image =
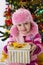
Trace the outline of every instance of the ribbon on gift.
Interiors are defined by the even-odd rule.
[[[21,44],[16,42],[10,42],[13,44],[9,45],[15,48],[22,48],[26,46],[28,44],[24,43]]]

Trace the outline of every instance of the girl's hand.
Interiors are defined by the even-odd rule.
[[[31,48],[30,50],[31,54],[32,55],[36,48],[36,45],[35,44],[30,42]]]
[[[10,42],[6,45],[10,46],[13,46],[13,42]]]

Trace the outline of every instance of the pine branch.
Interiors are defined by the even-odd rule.
[[[4,32],[0,31],[1,34],[4,34]]]

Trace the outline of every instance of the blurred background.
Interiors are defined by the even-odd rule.
[[[0,26],[4,26],[5,24],[5,20],[4,13],[5,9],[7,6],[6,7],[6,2],[7,1],[3,0],[4,1],[0,0]],[[3,47],[7,44],[7,40],[3,41],[2,40],[1,41],[2,37],[1,31],[5,32],[6,30],[6,28],[0,27],[0,53],[2,53]]]

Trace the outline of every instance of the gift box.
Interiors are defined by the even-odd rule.
[[[25,44],[21,45],[17,45],[16,47],[14,46],[15,47],[10,46],[6,47],[8,48],[8,57],[9,63],[30,63],[30,50],[31,46],[28,44],[25,45]]]

